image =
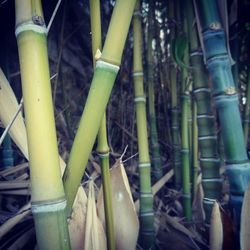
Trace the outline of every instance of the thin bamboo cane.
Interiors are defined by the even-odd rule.
[[[191,0],[186,0],[186,6],[188,22],[190,51],[190,62],[192,67],[193,87],[193,92],[197,106],[197,113],[198,133],[199,141],[200,159],[200,164],[202,172],[202,183],[204,191],[204,199],[203,203],[206,214],[206,224],[210,225],[210,217],[214,201],[216,200],[220,200],[221,196],[221,182],[219,170],[220,166],[220,161],[218,157],[218,147],[215,126],[215,118],[213,112],[210,93],[208,85],[208,79],[199,45],[197,33],[197,27],[193,26],[194,14]]]
[[[27,129],[27,133],[30,163],[32,190],[32,212],[34,216],[37,240],[39,249],[70,249],[70,245],[68,229],[65,210],[66,203],[60,171],[54,118],[49,73],[48,58],[46,40],[46,35],[47,31],[44,22],[42,10],[41,1],[37,0],[30,1],[15,1],[16,13],[16,34],[20,61],[22,84]]]
[[[188,221],[192,219],[191,198],[190,174],[190,153],[189,144],[190,146],[189,139],[189,131],[188,120],[190,112],[190,102],[189,89],[188,85],[190,80],[188,75],[188,71],[186,68],[182,68],[181,75],[182,79],[181,80],[181,151],[182,173],[182,185],[184,214]],[[187,45],[184,51],[183,60],[185,65],[189,65],[188,58],[188,48]],[[185,17],[184,22],[184,31],[187,32],[187,21]]]
[[[216,107],[218,111],[225,152],[226,170],[229,179],[230,187],[230,202],[236,216],[236,221],[240,222],[240,213],[243,197],[243,195],[250,177],[250,165],[245,147],[243,131],[241,124],[238,96],[233,79],[231,69],[231,64],[227,49],[226,47],[225,34],[219,14],[216,1],[214,0],[208,1],[198,0],[196,1],[197,10],[201,25],[207,67],[212,79],[212,93],[214,97]]]
[[[137,0],[134,15],[133,21],[134,39],[133,73],[134,85],[134,100],[136,108],[136,120],[138,141],[139,159],[140,190],[140,237],[141,243],[143,248],[149,249],[153,246],[154,242],[154,220],[153,203],[153,199],[151,187],[150,165],[150,160],[148,142],[147,126],[146,111],[146,100],[144,92],[143,81],[142,53],[142,36],[141,17],[140,0]]]
[[[171,101],[171,130],[173,145],[173,155],[172,159],[174,168],[175,176],[174,174],[175,182],[175,187],[178,191],[181,187],[181,171],[180,140],[180,133],[179,110],[179,105],[177,95],[177,76],[176,78],[177,72],[176,65],[173,58],[173,49],[170,54],[170,67]],[[169,2],[168,0],[169,19],[170,19],[169,23],[170,27],[170,37],[171,47],[172,49],[173,40],[175,37],[174,5],[174,1],[170,0]]]
[[[153,38],[153,33],[154,26],[153,28],[154,8],[154,1],[150,0],[149,3],[148,23],[147,46],[147,71],[148,93],[148,104],[150,123],[150,133],[152,149],[152,151],[153,173],[157,180],[161,178],[162,176],[161,158],[159,145],[158,140],[158,134],[156,121],[155,108],[155,100],[154,77],[154,72],[152,44]]]
[[[192,152],[192,175],[192,196],[193,198],[196,196],[197,186],[197,180],[199,172],[198,150],[198,135],[197,116],[197,105],[195,100],[193,100],[192,103],[192,122],[193,120],[192,127]]]
[[[109,164],[109,148],[107,139],[106,118],[105,113],[101,122],[100,128],[98,134],[98,142],[97,151],[100,158],[101,164],[102,177],[103,187],[104,203],[105,217],[106,228],[107,242],[107,249],[115,249],[115,238],[113,218],[111,185],[110,181]],[[92,46],[93,66],[95,67],[96,62],[94,61],[99,58],[95,58],[96,52],[101,50],[102,45],[101,44],[101,25],[100,4],[100,0],[90,0],[90,6],[91,26],[92,42]]]
[[[249,129],[250,107],[250,71],[248,68],[247,88],[246,95],[246,103],[244,109],[243,120],[243,124],[244,138],[246,147],[247,147],[248,141]]]
[[[67,213],[70,215],[73,202],[84,171],[96,137],[98,132],[112,88],[119,69],[122,53],[127,35],[133,12],[135,4],[135,0],[131,0],[125,1],[121,0],[117,0],[115,5],[103,50],[101,57],[97,62],[90,90],[76,136],[74,140],[71,152],[70,151],[69,161],[63,177],[65,190],[67,201]],[[96,102],[98,99],[98,106]]]

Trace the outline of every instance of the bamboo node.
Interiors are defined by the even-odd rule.
[[[27,22],[22,23],[16,27],[15,34],[15,35],[17,38],[19,34],[26,31],[31,31],[42,34],[47,34],[47,30],[45,26],[42,26],[35,24],[31,21],[27,21]]]
[[[54,212],[64,210],[66,207],[66,201],[65,199],[63,200],[55,201],[44,203],[35,204],[31,204],[31,207],[32,213],[41,213]]]
[[[120,67],[117,65],[101,60],[98,60],[96,63],[96,68],[104,68],[112,72],[117,73],[119,71]]]
[[[236,90],[235,87],[231,86],[225,89],[225,93],[228,95],[232,95],[236,94]]]
[[[146,102],[146,100],[145,96],[137,96],[139,97],[135,97],[134,100],[135,103],[140,102]]]
[[[142,71],[140,72],[133,72],[133,77],[142,77],[144,75]]]
[[[209,28],[213,30],[217,30],[221,29],[221,24],[218,22],[212,22],[209,26]]]
[[[139,168],[145,168],[148,167],[146,168],[151,167],[151,164],[149,163],[139,163]]]

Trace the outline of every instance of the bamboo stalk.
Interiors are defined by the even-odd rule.
[[[184,214],[187,220],[192,220],[191,197],[190,174],[190,152],[189,131],[188,120],[190,112],[190,101],[189,90],[188,86],[190,81],[189,78],[188,71],[186,68],[182,68],[181,75],[181,151],[182,173],[182,180],[183,204]],[[189,49],[186,45],[183,56],[183,60],[185,65],[189,65],[188,56]],[[187,21],[184,17],[184,32],[187,32]]]
[[[112,15],[110,24],[101,57],[97,62],[89,93],[74,141],[70,154],[68,164],[63,177],[65,191],[67,199],[67,213],[70,215],[73,202],[83,174],[97,134],[100,126],[111,91],[118,72],[122,54],[130,23],[135,3],[135,0],[131,0],[125,1],[121,0],[117,0]],[[98,104],[97,106],[96,100],[98,100]]]
[[[218,111],[225,153],[226,167],[226,171],[230,185],[230,203],[234,211],[235,211],[236,221],[240,222],[240,214],[244,191],[246,190],[248,182],[250,178],[250,165],[245,146],[242,124],[240,116],[238,95],[232,75],[231,68],[231,64],[226,45],[225,33],[220,18],[216,0],[207,1],[203,0],[195,0],[202,29],[202,35],[204,43],[204,47],[207,67],[212,79],[212,93],[214,97],[215,105]]]
[[[192,103],[192,136],[192,159],[192,197],[195,197],[197,188],[197,180],[199,172],[198,150],[198,135],[197,116],[197,105],[195,100],[193,100]]]
[[[153,26],[154,10],[155,12],[154,6],[154,2],[155,1],[151,0],[149,2],[148,24],[147,47],[147,71],[148,93],[148,104],[150,123],[150,132],[152,151],[153,173],[157,180],[161,178],[162,177],[162,173],[161,158],[159,145],[158,140],[158,134],[156,121],[155,108],[155,99],[154,78],[153,53],[152,49],[153,31],[154,27]]]
[[[109,162],[109,148],[107,138],[106,120],[106,116],[104,113],[101,123],[100,128],[98,134],[98,142],[97,151],[100,158],[101,164],[102,177],[103,187],[104,203],[105,217],[106,228],[107,242],[107,249],[111,250],[115,249],[115,238],[113,218],[112,200],[111,185],[110,181]],[[92,47],[93,65],[95,68],[97,58],[95,57],[97,52],[101,50],[102,45],[101,44],[101,23],[100,4],[100,0],[90,0],[90,7],[91,25],[92,43]]]
[[[141,17],[141,13],[140,0],[137,0],[134,15],[133,21],[134,41],[133,54],[134,52],[133,61],[133,69],[134,91],[134,99],[136,111],[136,121],[138,141],[139,161],[140,190],[140,238],[142,247],[146,249],[150,249],[154,243],[154,221],[153,202],[153,198],[151,189],[150,162],[147,128],[146,109],[146,100],[144,92],[143,81],[142,53],[142,36]]]
[[[192,3],[193,1],[187,0],[186,5],[188,22],[188,26],[190,50],[190,62],[192,67],[193,87],[193,93],[197,106],[197,114],[198,136],[200,155],[199,159],[202,173],[202,183],[204,191],[204,198],[203,203],[206,214],[206,225],[210,225],[210,218],[214,200],[220,200],[221,196],[222,181],[221,181],[219,172],[220,166],[220,160],[218,156],[218,146],[216,133],[215,118],[212,106],[211,96],[209,88],[207,72],[204,65],[203,58],[200,48],[197,32],[197,27],[193,26],[194,14]]]
[[[175,38],[175,27],[174,16],[175,18],[174,9],[174,0],[170,0],[169,2],[168,0],[168,7],[169,13],[168,13],[170,21],[169,20],[170,32],[170,39],[171,45],[170,43],[171,48],[170,59],[170,73],[171,95],[171,130],[173,145],[172,161],[173,161],[174,170],[175,176],[174,174],[175,182],[175,187],[178,191],[181,187],[181,163],[180,148],[181,150],[180,141],[180,133],[179,108],[177,89],[177,72],[176,65],[173,58],[173,51],[172,47],[173,43],[173,39]]]
[[[15,1],[16,13],[16,33],[20,62],[22,85],[27,131],[30,165],[31,172],[32,198],[31,208],[34,216],[36,233],[38,245],[39,249],[70,249],[70,245],[67,221],[65,211],[66,203],[60,171],[57,144],[55,125],[50,83],[46,37],[47,30],[44,24],[41,1],[37,0],[27,1]]]
[[[244,138],[246,147],[247,147],[249,134],[249,129],[250,107],[250,71],[248,68],[247,88],[246,95],[246,103],[244,108],[243,119],[243,124]]]

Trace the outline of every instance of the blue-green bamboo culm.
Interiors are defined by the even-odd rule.
[[[148,25],[147,48],[147,71],[148,93],[148,106],[149,110],[150,128],[150,132],[152,151],[152,155],[153,171],[154,175],[158,181],[162,176],[162,170],[161,161],[160,150],[158,140],[158,134],[156,121],[155,108],[155,101],[154,78],[154,72],[152,44],[153,36],[153,30],[154,6],[154,2],[155,1],[151,0],[149,2]]]
[[[216,122],[211,101],[211,92],[208,83],[208,76],[205,67],[202,53],[198,39],[197,27],[193,25],[194,17],[194,12],[192,4],[192,0],[185,0],[188,21],[190,54],[191,71],[193,79],[193,92],[195,100],[197,104],[197,117],[198,129],[199,147],[200,155],[199,160],[202,173],[202,184],[204,192],[204,197],[203,204],[205,212],[205,224],[209,226],[212,207],[215,200],[219,201],[221,197],[221,193],[222,181],[220,177],[220,160],[218,154],[218,147],[216,129]]]
[[[212,0],[208,1],[204,0],[195,0],[202,29],[202,34],[204,45],[206,64],[212,80],[212,93],[218,113],[224,147],[226,166],[226,171],[230,185],[230,203],[235,214],[238,222],[240,221],[240,214],[243,196],[250,178],[250,165],[245,147],[242,125],[240,116],[238,95],[235,86],[231,70],[231,63],[226,46],[225,35],[220,18],[216,1]]]
[[[140,4],[140,0],[137,0],[135,9],[133,22],[134,38],[134,44],[133,69],[134,89],[136,112],[136,120],[138,141],[139,161],[140,189],[140,241],[143,249],[149,249],[153,247],[155,237],[154,226],[153,198],[151,187],[151,172],[147,130],[146,107],[146,100],[144,92],[143,81],[142,53],[142,32]]]

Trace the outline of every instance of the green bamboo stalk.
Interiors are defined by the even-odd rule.
[[[141,21],[140,0],[137,0],[133,19],[134,41],[133,71],[135,103],[136,107],[136,115],[137,133],[138,139],[139,161],[140,187],[140,238],[143,249],[149,249],[153,246],[154,242],[154,220],[153,203],[153,199],[151,187],[150,162],[149,150],[148,143],[147,124],[146,115],[146,99],[144,94],[143,79],[142,54],[142,32]]]
[[[32,201],[31,208],[34,217],[38,249],[70,249],[70,244],[67,221],[65,212],[66,204],[59,164],[56,134],[49,73],[47,46],[46,36],[47,30],[44,24],[41,1],[37,0],[32,1],[28,0],[20,1],[15,1],[16,13],[16,33],[20,62],[22,85],[28,142],[30,165],[31,187],[32,185],[31,194]]]
[[[200,156],[200,164],[202,172],[202,183],[204,191],[204,198],[203,202],[206,218],[206,225],[210,225],[210,218],[214,201],[216,200],[220,200],[221,196],[221,190],[222,184],[219,171],[220,165],[220,160],[218,156],[218,146],[215,125],[215,118],[213,111],[210,92],[208,82],[208,78],[203,60],[203,56],[201,52],[199,42],[198,40],[197,27],[193,26],[194,12],[191,0],[186,0],[186,8],[187,12],[189,36],[190,54],[190,61],[192,69],[193,85],[193,92],[197,106],[197,116],[198,132]]]
[[[226,167],[226,172],[228,176],[230,185],[230,202],[236,216],[236,221],[240,222],[240,214],[243,197],[248,182],[250,178],[250,165],[245,147],[244,138],[239,108],[239,103],[238,96],[231,70],[231,63],[228,54],[225,41],[225,36],[218,11],[216,0],[207,1],[203,0],[197,0],[196,2],[202,29],[202,34],[204,43],[206,60],[207,67],[212,79],[212,93],[214,97],[216,107],[218,111],[225,153]]]
[[[181,177],[181,163],[180,148],[181,150],[180,141],[180,134],[179,109],[179,105],[177,95],[177,72],[176,65],[173,58],[173,51],[171,48],[170,59],[170,74],[171,96],[171,129],[173,149],[172,158],[173,165],[175,176],[174,174],[175,182],[175,187],[178,191],[181,187],[182,180]],[[170,29],[170,36],[171,46],[172,48],[174,37],[175,39],[175,28],[174,15],[175,17],[174,10],[174,2],[175,1],[172,0],[168,1],[168,8],[169,12],[168,14],[170,22],[169,21]]]
[[[107,249],[114,250],[115,248],[115,238],[113,218],[112,199],[110,178],[109,165],[109,151],[110,151],[107,140],[106,117],[105,113],[101,122],[100,128],[98,134],[98,142],[97,151],[100,158],[101,164],[102,177],[103,187],[104,207],[105,215],[106,231],[107,239]],[[95,61],[95,56],[98,49],[101,50],[102,45],[101,44],[101,23],[100,4],[100,0],[90,0],[90,8],[91,26],[92,42],[92,46],[93,66],[95,67],[96,62]]]
[[[116,77],[119,70],[119,67],[124,46],[132,16],[136,0],[129,0],[125,1],[121,0],[117,0],[113,12],[106,39],[101,57],[97,62],[89,93],[74,141],[67,166],[63,177],[65,192],[67,200],[67,212],[70,216],[72,207],[78,187],[79,187],[87,162],[95,141],[107,104]]]
[[[182,137],[181,144],[181,151],[182,173],[182,178],[183,200],[183,204],[184,214],[187,219],[187,220],[191,220],[192,216],[191,210],[191,204],[190,183],[190,166],[189,151],[188,130],[188,104],[189,98],[188,93],[183,92],[181,98],[181,133]]]
[[[159,145],[158,140],[158,134],[156,121],[155,110],[155,101],[154,78],[153,55],[152,47],[153,31],[154,5],[154,1],[150,0],[149,3],[148,23],[147,46],[147,66],[148,64],[147,71],[148,93],[148,103],[150,122],[150,132],[152,151],[152,160],[154,169],[153,171],[154,175],[158,181],[162,176],[162,173],[161,158]]]

